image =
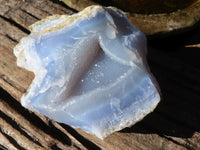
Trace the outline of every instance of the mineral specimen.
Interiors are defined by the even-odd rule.
[[[38,112],[56,121],[70,125],[76,128],[80,128],[97,136],[102,139],[114,132],[133,125],[149,113],[152,112],[160,100],[160,97],[157,83],[149,71],[145,57],[146,53],[146,39],[144,34],[133,26],[127,19],[123,12],[115,8],[111,7],[91,6],[78,13],[71,16],[61,15],[57,15],[49,17],[32,25],[30,35],[22,39],[18,45],[14,49],[14,53],[17,58],[17,65],[35,73],[35,77],[27,92],[22,96],[21,101],[22,105],[30,110]]]

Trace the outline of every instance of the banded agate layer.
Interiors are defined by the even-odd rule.
[[[22,96],[21,101],[22,105],[30,110],[38,112],[58,122],[67,124],[93,134],[102,139],[114,132],[130,126],[142,119],[146,115],[154,110],[160,99],[157,83],[149,71],[146,61],[146,39],[144,34],[133,26],[127,19],[123,12],[113,7],[109,7],[91,6],[78,13],[71,16],[63,15],[57,15],[49,17],[36,23],[31,26],[31,34],[21,40],[19,44],[14,49],[14,53],[17,58],[17,65],[35,73],[35,77],[27,92]]]

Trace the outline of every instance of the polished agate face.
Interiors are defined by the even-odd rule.
[[[36,23],[31,26],[31,34],[21,40],[19,44],[14,49],[14,53],[17,58],[17,65],[21,66],[30,71],[34,72],[35,77],[27,92],[22,96],[21,101],[22,105],[30,110],[38,112],[58,122],[67,124],[94,134],[98,137],[102,139],[114,132],[130,126],[141,120],[144,116],[153,111],[160,100],[157,83],[150,73],[146,61],[146,39],[144,34],[133,26],[127,19],[123,12],[113,7],[109,7],[91,6],[78,13],[71,16],[59,15],[52,16]]]

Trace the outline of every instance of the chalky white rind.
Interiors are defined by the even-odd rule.
[[[35,77],[27,92],[23,96],[21,100],[22,105],[30,110],[38,112],[56,121],[70,125],[76,128],[80,128],[97,136],[102,139],[114,132],[130,126],[141,120],[146,115],[154,110],[160,100],[157,83],[149,71],[146,61],[146,39],[144,34],[130,24],[123,12],[115,8],[111,7],[91,6],[80,12],[71,16],[61,15],[57,15],[49,17],[31,26],[31,34],[21,40],[19,44],[14,49],[14,53],[17,58],[17,65],[23,67],[28,70],[34,72]]]

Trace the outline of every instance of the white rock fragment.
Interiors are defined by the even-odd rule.
[[[149,71],[146,61],[146,40],[145,35],[133,26],[127,19],[123,12],[115,8],[111,7],[91,6],[78,13],[71,16],[57,15],[50,17],[36,23],[31,26],[31,34],[21,40],[19,44],[14,49],[14,53],[17,58],[17,65],[35,73],[35,77],[27,92],[23,96],[21,100],[22,105],[30,110],[38,112],[56,121],[70,125],[76,128],[80,128],[97,136],[102,139],[114,132],[133,125],[149,113],[152,112],[160,100],[157,83]]]

